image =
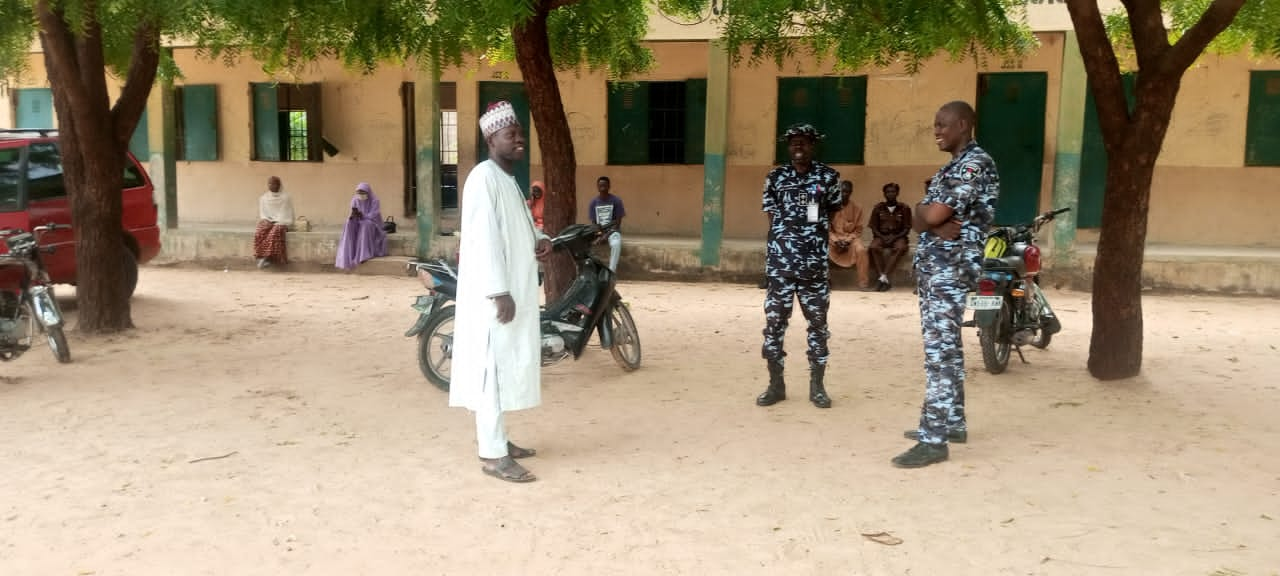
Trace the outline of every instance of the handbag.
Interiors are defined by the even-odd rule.
[[[294,225],[294,231],[303,232],[307,232],[311,231],[311,224],[308,218],[304,216],[299,216],[295,218]]]
[[[393,216],[388,216],[383,224],[383,228],[385,232],[389,234],[397,232],[397,224]]]

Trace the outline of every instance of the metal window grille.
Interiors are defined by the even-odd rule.
[[[441,112],[441,135],[440,150],[441,164],[450,165],[458,164],[457,116],[457,111],[451,110],[445,110]]]
[[[308,130],[307,111],[303,110],[288,110],[288,161],[309,161]]]
[[[678,164],[684,162],[685,144],[685,82],[654,82],[649,84],[649,164]]]

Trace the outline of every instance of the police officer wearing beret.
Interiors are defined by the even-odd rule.
[[[762,356],[767,362],[769,380],[768,389],[755,400],[759,406],[769,406],[785,399],[783,340],[795,300],[799,301],[802,313],[808,323],[807,337],[810,372],[810,401],[819,408],[830,408],[831,400],[824,389],[824,376],[829,354],[827,317],[830,295],[828,240],[831,216],[842,208],[845,201],[839,186],[840,176],[836,170],[814,159],[815,144],[824,136],[808,123],[790,126],[779,140],[787,142],[790,163],[774,168],[768,175],[764,184],[762,210],[771,218],[766,255],[766,295],[764,307],[766,319]]]

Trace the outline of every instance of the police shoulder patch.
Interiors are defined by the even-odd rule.
[[[981,170],[981,164],[976,161],[970,161],[961,165],[958,170],[959,178],[964,182],[971,182],[977,177]]]

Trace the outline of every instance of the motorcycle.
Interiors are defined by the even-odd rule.
[[[72,360],[63,328],[64,320],[55,298],[49,275],[41,258],[41,253],[52,253],[53,247],[39,247],[39,237],[48,231],[71,228],[66,225],[49,224],[33,228],[31,232],[19,229],[0,229],[8,252],[0,256],[0,361],[14,360],[30,349],[37,331],[45,333],[50,349],[59,363],[67,363]]]
[[[637,328],[626,304],[616,289],[616,275],[602,260],[591,253],[591,245],[609,229],[587,224],[576,224],[567,227],[551,241],[554,250],[567,249],[573,258],[578,274],[562,297],[541,309],[541,365],[548,366],[570,357],[576,360],[583,352],[593,332],[598,334],[601,347],[610,351],[616,363],[625,371],[637,370],[641,362],[641,346]],[[418,296],[412,308],[420,313],[418,320],[404,335],[419,338],[418,359],[421,372],[436,387],[448,392],[453,348],[453,326],[458,277],[456,268],[443,259],[409,263],[408,272],[417,274],[427,290],[427,294]]]
[[[1026,364],[1020,348],[1028,344],[1040,349],[1048,348],[1054,334],[1061,330],[1061,325],[1040,288],[1041,254],[1036,242],[1036,235],[1042,226],[1071,209],[1063,208],[1039,214],[1031,223],[993,229],[987,236],[982,273],[975,292],[966,296],[966,307],[974,312],[974,319],[964,325],[978,327],[984,366],[991,374],[1000,374],[1007,369],[1011,351],[1016,351],[1021,361]]]

